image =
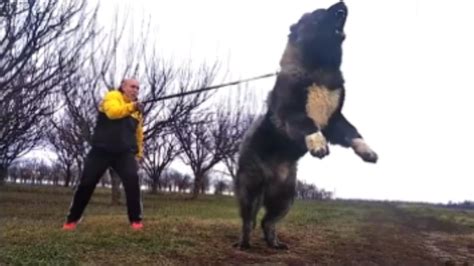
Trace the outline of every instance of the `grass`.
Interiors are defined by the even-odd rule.
[[[210,264],[226,264],[281,263],[285,264],[328,263],[333,264],[358,262],[362,263],[409,262],[439,262],[441,258],[430,251],[431,245],[436,247],[438,239],[429,242],[430,246],[423,248],[428,232],[434,231],[451,237],[439,239],[439,243],[456,243],[462,238],[463,246],[446,252],[455,261],[470,260],[469,252],[474,250],[474,212],[458,211],[406,204],[401,207],[393,204],[381,203],[337,201],[316,202],[312,201],[297,201],[288,215],[278,226],[278,232],[281,239],[290,245],[290,251],[276,251],[267,248],[261,240],[261,231],[257,230],[252,236],[252,250],[240,251],[231,246],[239,237],[240,223],[234,198],[225,196],[204,196],[196,200],[188,200],[186,195],[174,194],[144,195],[144,217],[145,229],[140,232],[131,231],[128,226],[125,204],[110,206],[110,191],[97,188],[87,209],[82,222],[74,232],[64,232],[60,230],[72,197],[72,190],[66,188],[5,186],[0,188],[0,264],[25,265],[97,265],[151,264],[155,265]]]

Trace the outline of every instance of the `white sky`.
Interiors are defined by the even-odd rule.
[[[343,112],[380,156],[378,164],[366,164],[354,154],[352,150],[331,146],[331,155],[322,160],[306,156],[300,161],[299,178],[336,193],[339,198],[379,199],[438,202],[474,200],[474,176],[473,165],[474,129],[470,124],[474,113],[472,79],[474,67],[474,42],[472,30],[474,2],[467,0],[363,0],[346,0],[349,10],[342,68],[346,81],[347,98]],[[139,21],[144,14],[151,13],[152,23],[157,29],[153,33],[158,40],[159,47],[165,56],[213,60],[217,58],[229,62],[230,79],[251,77],[278,70],[278,62],[285,46],[289,27],[305,12],[330,5],[336,1],[319,0],[251,1],[171,0],[167,1],[145,0],[101,1],[101,23],[109,24],[115,5],[130,10],[134,20]],[[249,84],[264,95],[272,88],[274,78]]]

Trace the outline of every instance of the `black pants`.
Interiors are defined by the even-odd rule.
[[[77,222],[81,217],[93,193],[98,182],[107,169],[111,167],[115,170],[121,179],[125,190],[129,222],[137,222],[142,220],[142,207],[139,183],[138,170],[138,165],[134,154],[130,153],[110,153],[94,148],[92,148],[86,158],[83,173],[79,184],[75,192],[67,217],[67,222]]]

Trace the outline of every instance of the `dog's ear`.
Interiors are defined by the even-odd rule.
[[[290,30],[289,39],[291,42],[295,42],[297,38],[298,33],[297,32],[298,23],[294,24],[293,23],[290,27]]]
[[[309,22],[307,21],[311,19],[311,13],[305,13],[298,21],[297,23],[291,25],[290,28],[290,32],[289,37],[290,41],[295,42],[299,41],[299,37],[303,37],[298,35],[300,35],[301,27],[305,27],[303,26]]]

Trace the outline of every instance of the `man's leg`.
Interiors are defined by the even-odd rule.
[[[138,172],[138,165],[134,154],[130,153],[125,153],[127,154],[122,154],[117,158],[113,162],[112,166],[117,173],[120,177],[122,181],[126,195],[127,206],[128,212],[129,222],[140,222],[142,219],[142,204],[141,199],[139,179]]]
[[[95,151],[93,148],[88,154],[86,159],[82,176],[79,184],[75,192],[70,208],[69,213],[67,216],[67,222],[77,222],[82,216],[83,212],[87,205],[93,193],[98,182],[105,171],[108,167],[110,162],[110,158],[105,154]]]

